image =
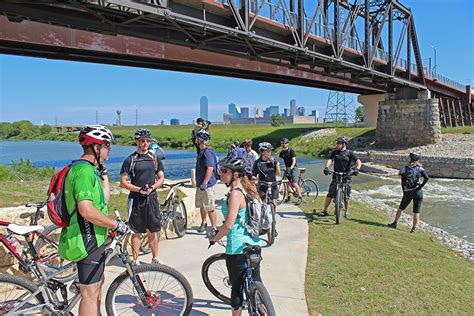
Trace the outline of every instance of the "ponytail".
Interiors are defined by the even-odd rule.
[[[245,175],[242,179],[241,177],[241,183],[245,191],[253,197],[253,198],[259,200],[257,201],[261,201],[260,196],[257,190],[255,183],[251,182]]]

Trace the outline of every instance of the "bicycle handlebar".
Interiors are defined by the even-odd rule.
[[[188,180],[182,180],[184,181],[180,181],[173,184],[167,183],[163,183],[162,187],[167,187],[171,188],[184,185],[185,184],[191,182]]]
[[[25,204],[25,207],[30,207],[43,208],[47,203],[47,201],[42,201],[44,202],[29,203]]]

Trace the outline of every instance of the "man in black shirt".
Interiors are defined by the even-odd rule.
[[[138,129],[135,134],[137,149],[134,153],[127,157],[122,166],[120,173],[120,185],[130,191],[128,202],[129,223],[131,229],[134,233],[132,236],[132,253],[135,263],[138,263],[138,254],[140,245],[141,233],[147,232],[149,242],[153,257],[152,263],[159,263],[158,256],[158,243],[159,239],[157,235],[161,228],[160,221],[160,209],[156,190],[161,187],[164,181],[164,169],[161,160],[154,154],[149,152],[148,148],[150,144],[151,134],[149,130],[145,129]]]
[[[272,199],[278,199],[278,186],[276,182],[276,175],[280,173],[280,166],[279,162],[272,157],[273,146],[269,142],[264,142],[259,144],[260,158],[254,162],[252,174],[254,178],[260,181],[269,182],[275,182],[272,188]],[[258,188],[259,193],[263,201],[266,194],[268,188],[267,184],[259,183]]]
[[[325,175],[329,175],[329,167],[334,161],[334,172],[344,172],[351,173],[357,177],[362,164],[359,158],[352,151],[347,149],[347,139],[344,137],[340,137],[336,139],[336,149],[331,152],[325,165],[323,172]],[[336,189],[335,176],[333,176],[324,205],[322,216],[329,216],[327,209],[331,202],[336,196]],[[350,196],[352,184],[351,176],[347,176],[345,180],[347,184],[347,200],[345,201],[345,217],[349,219],[349,202],[348,200]],[[353,168],[355,164],[355,170]]]
[[[283,149],[280,153],[279,156],[284,162],[286,169],[286,173],[289,183],[286,183],[287,198],[284,202],[290,202],[290,185],[295,188],[298,196],[297,201],[294,205],[300,205],[302,202],[301,189],[298,184],[298,180],[300,173],[296,163],[296,155],[293,149],[289,148],[289,140],[286,138],[281,138],[281,144]]]

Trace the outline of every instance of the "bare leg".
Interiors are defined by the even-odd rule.
[[[208,213],[212,228],[216,228],[216,220],[217,222],[216,216],[216,212],[213,210],[209,211]]]
[[[206,212],[205,208],[201,207],[200,209],[201,217],[201,221],[202,223],[206,223],[207,221],[207,210]]]
[[[134,261],[138,260],[138,256],[140,248],[141,233],[134,233],[133,235],[132,233],[132,238],[131,242],[132,246],[132,254]]]
[[[285,188],[287,193],[287,197],[289,200],[290,196],[290,186],[288,182],[285,183]]]
[[[349,199],[347,199],[344,203],[345,209],[345,213],[349,213]]]
[[[159,239],[156,232],[152,233],[148,231],[147,234],[148,239],[152,253],[153,258],[157,258],[158,256],[158,247]]]
[[[83,316],[100,315],[101,288],[104,281],[102,278],[102,281],[89,285],[80,285],[81,299],[79,307],[79,316]]]
[[[403,210],[402,209],[398,209],[396,214],[394,222],[398,222],[398,221],[400,218]]]
[[[417,223],[418,222],[420,217],[420,213],[414,213],[413,216],[413,223],[412,227],[416,227]]]
[[[240,316],[242,313],[242,309],[237,309],[239,310],[232,310],[232,316]]]
[[[331,197],[326,197],[324,203],[323,213],[324,212],[326,212],[328,207],[329,207],[330,203],[331,203],[332,199]]]

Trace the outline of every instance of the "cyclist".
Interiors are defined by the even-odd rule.
[[[138,129],[135,133],[135,140],[137,147],[136,151],[127,157],[123,163],[120,172],[120,186],[125,188],[130,191],[128,198],[128,210],[130,227],[133,232],[132,239],[132,253],[135,264],[139,264],[138,259],[138,255],[140,247],[141,233],[147,233],[148,240],[152,251],[152,263],[160,263],[158,256],[158,245],[159,239],[157,235],[161,228],[160,217],[160,207],[156,190],[160,188],[164,181],[164,168],[162,162],[156,155],[149,152],[148,150],[151,139],[151,132],[147,129]]]
[[[113,136],[109,129],[100,125],[90,125],[82,128],[79,133],[79,142],[83,149],[83,153],[80,158],[83,162],[75,164],[69,169],[64,184],[66,208],[70,216],[70,223],[68,227],[62,229],[59,244],[59,255],[67,260],[77,262],[77,266],[81,295],[81,301],[79,307],[79,315],[99,315],[100,309],[100,299],[101,289],[104,279],[105,257],[105,242],[109,228],[124,234],[128,229],[122,221],[112,219],[108,217],[107,203],[110,196],[110,187],[106,169],[104,163],[108,158],[113,140]]]
[[[420,216],[421,205],[423,200],[423,193],[422,189],[429,180],[429,176],[419,161],[421,159],[421,155],[417,152],[413,152],[409,154],[410,163],[399,171],[399,175],[401,175],[401,183],[403,192],[403,196],[395,217],[395,221],[387,225],[388,227],[395,228],[403,210],[413,201],[413,221],[410,233],[416,233],[416,226]],[[423,181],[420,185],[420,176],[423,177]]]
[[[151,139],[151,143],[149,147],[150,148],[148,148],[151,153],[156,155],[157,154],[156,151],[159,150],[161,154],[162,157],[161,160],[165,160],[166,158],[165,152],[164,152],[163,148],[159,145],[157,140],[154,138]]]
[[[290,202],[290,184],[296,190],[298,197],[295,205],[300,205],[302,202],[301,189],[298,184],[298,181],[300,173],[297,167],[296,159],[296,155],[293,149],[289,148],[289,140],[286,138],[282,138],[281,141],[282,150],[279,155],[280,158],[283,159],[286,169],[285,173],[286,172],[289,183],[286,183],[287,197],[284,202]]]
[[[246,255],[242,253],[245,247],[259,244],[259,238],[254,238],[247,232],[245,221],[248,217],[247,205],[244,193],[248,193],[255,199],[260,200],[259,195],[255,186],[245,175],[246,165],[245,161],[241,158],[237,157],[225,157],[219,162],[220,170],[220,178],[230,189],[227,195],[227,201],[222,205],[222,210],[225,220],[223,224],[215,236],[211,237],[210,241],[216,242],[227,235],[226,252],[226,264],[231,285],[231,303],[233,316],[241,315],[243,298],[242,288],[243,290],[242,277]],[[257,266],[253,272],[253,279],[257,281],[261,281],[260,272],[260,268]]]
[[[278,199],[278,186],[276,182],[276,175],[281,173],[280,166],[279,162],[272,157],[273,146],[267,142],[263,142],[259,144],[260,158],[255,161],[253,168],[252,174],[254,179],[258,179],[260,181],[271,182],[275,182],[272,189],[272,199]],[[258,190],[261,198],[264,199],[266,192],[268,188],[266,184],[258,184]]]
[[[211,122],[202,118],[198,118],[196,121],[196,124],[191,134],[192,140],[193,143],[196,148],[196,151],[198,155],[200,151],[200,150],[198,145],[196,141],[197,141],[197,133],[202,130],[204,130],[210,133],[210,128]]]
[[[254,163],[259,157],[257,153],[257,152],[252,149],[252,144],[253,144],[252,140],[245,140],[244,145],[244,149],[245,151],[243,155],[243,158],[246,164],[246,174],[249,179],[251,179],[252,175],[252,170]]]
[[[347,184],[347,200],[344,201],[345,211],[345,217],[349,219],[349,199],[351,192],[352,182],[351,175],[358,176],[362,163],[355,153],[347,148],[347,139],[344,137],[338,137],[336,140],[336,148],[330,154],[323,171],[324,175],[329,175],[329,167],[334,161],[334,172],[346,172],[351,174],[343,179]],[[331,202],[336,196],[336,177],[333,175],[329,188],[327,196],[324,203],[324,208],[322,214],[324,216],[328,216],[327,208]],[[353,168],[355,164],[355,169]]]
[[[201,130],[196,135],[197,141],[200,151],[196,160],[196,182],[197,188],[195,198],[195,206],[200,208],[201,218],[201,224],[197,232],[204,232],[207,226],[207,216],[209,216],[213,232],[217,230],[216,225],[215,202],[215,192],[214,187],[217,182],[215,174],[215,170],[217,162],[215,154],[209,144],[210,136],[207,131]]]
[[[240,141],[236,140],[238,141],[234,141],[229,150],[227,156],[232,156],[236,157],[243,158],[244,152],[245,154],[245,149],[240,146]]]

